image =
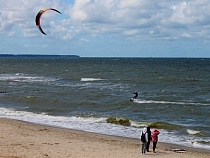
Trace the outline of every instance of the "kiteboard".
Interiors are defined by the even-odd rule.
[[[130,97],[130,101],[132,101],[136,100],[136,99],[132,97],[131,99]]]

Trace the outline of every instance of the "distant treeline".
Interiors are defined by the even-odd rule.
[[[58,58],[62,57],[77,58],[81,56],[75,55],[40,55],[36,54],[38,55],[34,54],[16,54],[18,55],[14,54],[0,54],[0,57],[42,57],[46,58],[51,57],[58,57]]]

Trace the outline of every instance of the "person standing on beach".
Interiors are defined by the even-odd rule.
[[[141,136],[142,148],[142,154],[146,154],[146,150],[148,139],[147,140],[148,136],[147,129],[146,127],[142,129],[144,130],[141,132]]]
[[[153,147],[153,152],[156,153],[155,149],[156,149],[157,144],[158,140],[158,135],[161,133],[156,129],[154,129],[152,133],[152,137]]]
[[[147,128],[147,134],[148,138],[146,139],[148,139],[146,147],[147,152],[149,152],[149,148],[151,139],[152,139],[151,135],[151,131],[149,125]]]

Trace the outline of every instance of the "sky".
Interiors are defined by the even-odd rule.
[[[23,54],[78,55],[82,57],[201,57],[210,58],[210,0],[37,0],[0,0],[0,54]],[[44,13],[41,18],[41,27],[47,35],[44,35],[40,32],[35,23],[35,18],[38,12],[44,8],[53,8],[59,10],[62,14],[49,10]]]

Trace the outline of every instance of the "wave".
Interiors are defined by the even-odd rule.
[[[188,82],[192,83],[193,82],[197,82],[202,81],[202,79],[198,79],[184,78],[173,78],[159,77],[159,79],[160,79],[167,82]]]
[[[81,81],[85,82],[92,81],[99,81],[104,80],[106,79],[96,78],[81,78]]]
[[[162,129],[167,130],[174,130],[178,131],[185,128],[184,126],[180,125],[172,124],[165,122],[140,122],[131,120],[127,118],[120,118],[114,117],[110,117],[106,119],[107,123],[115,124],[119,125],[128,126],[139,128],[142,128],[148,126],[152,128]]]
[[[185,102],[180,102],[166,101],[161,101],[147,100],[135,99],[133,102],[141,104],[170,104],[185,105],[210,105],[210,104],[200,103]]]
[[[26,74],[20,73],[16,73],[14,74],[0,74],[0,81],[4,81],[17,82],[49,82],[56,81],[57,79],[45,77],[39,76],[34,76]]]
[[[191,135],[203,135],[201,131],[191,130],[192,129],[187,129],[187,133]]]
[[[177,131],[184,128],[184,126],[172,124],[164,122],[154,122],[148,125],[152,128],[164,129],[171,130],[176,130]]]
[[[80,121],[92,124],[93,123],[97,123],[98,125],[101,123],[105,123],[113,125],[125,126],[131,128],[135,128],[140,129],[144,127],[149,126],[152,128],[155,128],[170,131],[180,131],[187,128],[185,126],[167,123],[168,122],[146,122],[134,121],[127,118],[107,117],[103,117],[83,116],[78,116],[80,115],[74,116],[56,116],[48,115],[47,111],[41,113],[37,113],[22,111],[17,110],[13,108],[7,109],[9,108],[0,108],[0,117],[11,117],[17,119],[25,120],[30,122],[31,120],[39,123],[45,123],[45,119],[48,123],[48,121],[52,121],[52,123],[60,122],[65,121],[74,121],[76,127],[76,122]],[[203,132],[190,129],[187,129],[187,133],[191,135],[194,135],[201,136]],[[59,124],[58,126],[62,125],[63,124]],[[40,117],[42,121],[40,122]]]
[[[127,118],[107,117],[100,117],[102,118],[95,117],[89,116],[91,117],[77,116],[73,116],[69,117],[65,116],[52,116],[42,112],[43,113],[36,113],[24,111],[20,111],[13,108],[0,108],[0,117],[10,117],[18,119],[21,118],[25,120],[26,119],[30,119],[25,121],[31,121],[29,120],[38,121],[42,121],[38,119],[42,118],[43,122],[46,119],[53,119],[53,123],[56,120],[65,121],[69,120],[76,121],[87,121],[101,123],[106,123],[116,125],[133,127],[138,128],[142,128],[146,126],[150,126],[151,128],[166,129],[173,130],[177,129],[176,130],[183,128],[185,128],[181,126],[162,122],[143,122],[133,121]],[[37,119],[37,120],[35,119],[36,117]],[[129,121],[129,125],[128,123]]]

